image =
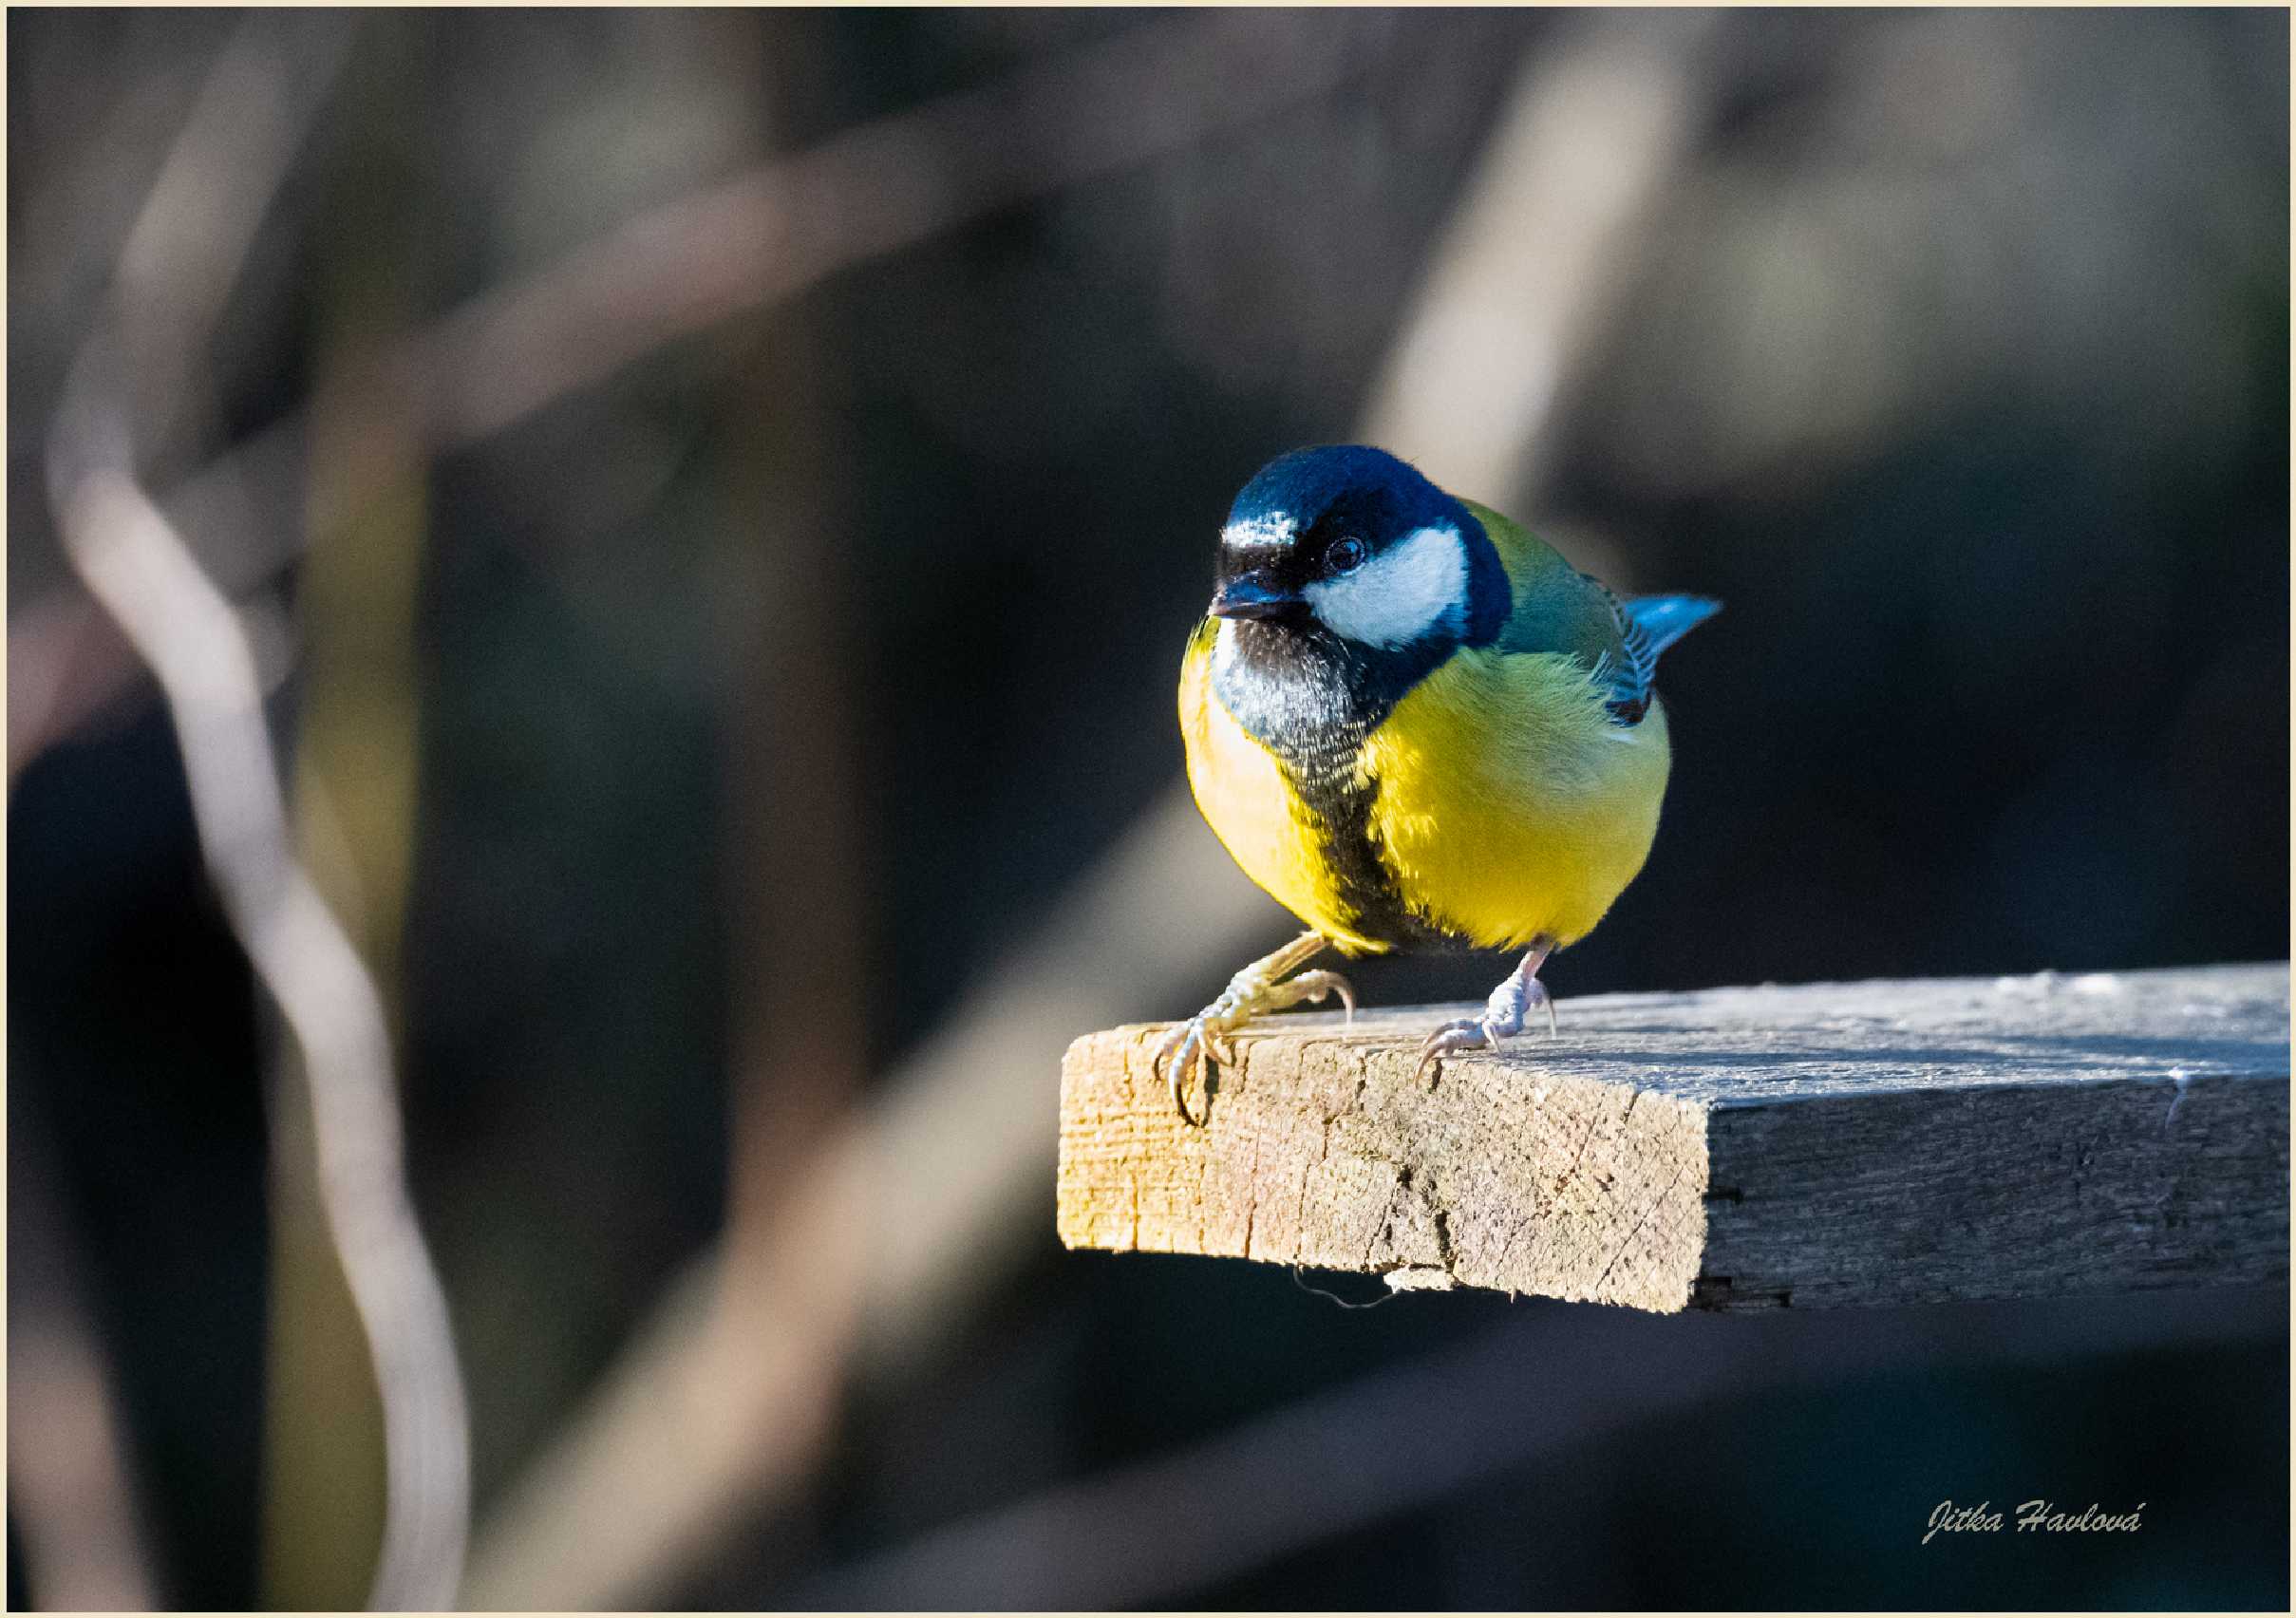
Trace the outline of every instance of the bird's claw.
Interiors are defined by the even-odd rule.
[[[1344,1005],[1346,1022],[1350,1026],[1357,1004],[1351,985],[1339,973],[1319,969],[1277,982],[1257,964],[1237,973],[1219,996],[1194,1017],[1175,1027],[1158,1046],[1154,1065],[1165,1069],[1175,1105],[1187,1124],[1201,1128],[1209,1119],[1210,1063],[1235,1065],[1232,1036],[1260,1012],[1278,1010],[1306,1002],[1319,1003],[1336,994]],[[1190,1072],[1204,1069],[1207,1111],[1201,1118],[1189,1107],[1187,1097]]]
[[[1534,978],[1530,981],[1529,1002],[1544,1008],[1549,1027],[1550,1040],[1559,1038],[1559,1029],[1553,1000],[1543,985]]]
[[[1305,1002],[1319,1004],[1336,993],[1344,1007],[1344,1026],[1350,1026],[1357,1008],[1355,994],[1349,982],[1339,973],[1325,969],[1301,973],[1283,984],[1273,986],[1262,1008],[1278,1009]]]
[[[1441,1025],[1423,1042],[1419,1063],[1415,1072],[1415,1081],[1425,1077],[1430,1067],[1453,1052],[1496,1044],[1496,1039],[1485,1026],[1482,1019],[1470,1018],[1458,1020]]]
[[[1533,1006],[1545,1008],[1551,1038],[1558,1037],[1558,1025],[1553,999],[1538,978],[1518,973],[1500,985],[1491,995],[1482,1017],[1455,1020],[1437,1028],[1423,1044],[1414,1079],[1423,1078],[1441,1058],[1459,1051],[1482,1048],[1496,1049],[1503,1041],[1519,1033]]]
[[[1187,1099],[1189,1072],[1210,1061],[1230,1063],[1233,1057],[1214,1022],[1212,1007],[1207,1009],[1175,1027],[1158,1047],[1154,1060],[1155,1066],[1165,1069],[1175,1105],[1186,1123],[1199,1128],[1208,1121],[1208,1114],[1200,1118],[1191,1111]],[[1207,1103],[1210,1097],[1207,1072]]]

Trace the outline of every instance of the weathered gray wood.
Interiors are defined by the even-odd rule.
[[[1455,1007],[1368,1013],[1345,1029],[1336,1014],[1286,1014],[1237,1039],[1238,1068],[1217,1073],[1207,1128],[1183,1125],[1150,1061],[1162,1026],[1128,1026],[1078,1040],[1063,1063],[1058,1228],[1069,1247],[1193,1252],[1381,1273],[1395,1287],[1467,1285],[1666,1310],[1850,1305],[2285,1281],[2288,1256],[2289,976],[2284,964],[2058,977],[1890,981],[1571,999],[1561,1006],[1561,1038],[1528,1032],[1500,1053],[1450,1058],[1432,1085],[1414,1080],[1418,1042]]]

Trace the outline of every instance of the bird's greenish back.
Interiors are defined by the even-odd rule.
[[[1609,668],[1620,667],[1624,649],[1614,597],[1602,584],[1579,572],[1544,541],[1501,514],[1470,500],[1462,500],[1498,551],[1513,586],[1513,612],[1496,643],[1504,652],[1564,653],[1580,658],[1590,669],[1606,661]]]

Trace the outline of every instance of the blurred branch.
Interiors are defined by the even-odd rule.
[[[11,789],[18,771],[53,743],[71,735],[129,691],[142,666],[110,619],[82,591],[59,587],[11,613],[8,632],[8,778]]]
[[[427,235],[419,210],[408,207],[407,172],[367,118],[351,117],[339,141],[345,154],[313,236],[316,374],[307,473],[311,505],[344,512],[339,524],[312,531],[293,592],[301,643],[290,835],[317,892],[367,968],[389,1026],[398,1026],[404,919],[418,837],[421,691],[417,641],[430,464],[423,444],[389,414],[396,401],[339,385],[376,346],[404,334],[409,288],[423,281]],[[361,1319],[329,1238],[305,1088],[286,1072],[275,1090],[261,1595],[273,1609],[342,1608],[363,1598],[387,1515],[386,1414],[377,1385],[342,1370],[361,1355]],[[365,54],[345,103],[360,104],[359,83],[387,82],[405,66],[384,55],[408,36],[392,30]],[[349,509],[329,499],[329,484],[348,475],[365,480],[379,493]]]
[[[160,1601],[139,1516],[119,1409],[104,1350],[75,1277],[85,1263],[72,1238],[46,1144],[28,1119],[10,1119],[9,1160],[8,1395],[9,1516],[21,1533],[29,1572],[25,1581],[36,1606],[48,1610],[149,1610]]]
[[[647,212],[529,280],[477,295],[348,383],[366,394],[391,396],[393,411],[436,448],[473,442],[672,342],[785,299],[839,272],[1001,210],[1273,117],[1332,90],[1370,62],[1383,25],[1363,13],[1311,16],[1235,9],[1147,24],[991,85],[855,127],[699,194]],[[378,492],[358,477],[340,479],[324,506],[293,510],[294,478],[279,474],[299,459],[308,423],[298,412],[255,435],[170,492],[164,505],[226,590],[244,590],[288,562],[303,543],[304,517],[322,530]],[[9,775],[126,689],[137,668],[125,647],[53,596],[14,613],[9,638],[9,683],[44,694],[21,740],[11,706]],[[208,512],[231,516],[209,538]],[[248,495],[266,504],[250,523]],[[17,625],[44,630],[20,640]]]
[[[701,1261],[581,1414],[480,1530],[466,1599],[476,1607],[612,1606],[656,1598],[738,1519],[783,1501],[813,1466],[829,1423],[838,1358],[851,1352],[861,1375],[887,1378],[913,1363],[1007,1274],[1044,1217],[1055,1156],[1050,1084],[1063,1046],[1080,1030],[1134,1018],[1205,976],[1207,964],[1242,956],[1276,917],[1203,826],[1184,787],[1176,787],[1067,894],[1037,935],[823,1149],[755,1254],[727,1247]],[[1523,321],[1558,369],[1582,350],[1600,303],[1588,287],[1614,277],[1621,227],[1670,174],[1687,114],[1695,28],[1628,28],[1604,22],[1529,69],[1505,138],[1485,160],[1448,250],[1485,255],[1492,241],[1513,244],[1471,274],[1439,264],[1404,325],[1395,354],[1423,354],[1468,291],[1492,309],[1530,296],[1553,296],[1564,314]],[[1364,430],[1371,441],[1433,449],[1469,386],[1450,386],[1399,358]],[[1557,177],[1591,149],[1620,155],[1601,217],[1585,228],[1567,216],[1579,195]],[[1510,409],[1515,442],[1488,473],[1499,481],[1546,432],[1550,387]],[[1587,228],[1593,240],[1565,254],[1580,284],[1554,286],[1530,244],[1572,240]],[[1521,137],[1519,127],[1551,128],[1556,104],[1591,122],[1582,141],[1543,147]],[[1241,58],[1216,69],[1230,95],[1266,104],[1264,72]],[[1615,93],[1628,71],[1641,74],[1641,93]],[[1124,122],[1120,107],[1100,106],[1100,121]]]
[[[1268,925],[1265,906],[1187,805],[1148,816],[926,1051],[891,1074],[879,1097],[831,1132],[813,1159],[795,1174],[764,1239],[699,1260],[563,1436],[480,1527],[464,1603],[472,1608],[623,1607],[663,1590],[743,1515],[780,1502],[806,1476],[827,1436],[847,1358],[864,1374],[890,1375],[946,1335],[959,1312],[1001,1279],[1032,1217],[1044,1218],[1055,1148],[1047,1086],[1068,1038],[1201,973],[1206,946]],[[1108,938],[1110,916],[1127,918],[1122,940]]]
[[[725,651],[730,723],[721,727],[730,959],[763,969],[737,972],[731,994],[731,1075],[725,1241],[738,1250],[771,1240],[791,1179],[860,1093],[871,1065],[868,856],[872,805],[863,784],[857,647],[866,633],[856,592],[846,425],[819,383],[835,360],[819,310],[800,306],[775,318],[725,400],[725,430],[736,446],[729,472],[730,509],[717,525],[718,608],[711,624]],[[753,57],[727,65],[744,87],[763,81],[768,119],[785,124],[825,77],[830,26],[822,14],[800,9],[762,14]]]
[[[207,77],[134,222],[116,267],[106,314],[116,326],[117,348],[133,362],[119,383],[142,452],[165,442],[174,413],[185,403],[204,339],[216,323],[260,224],[338,73],[352,33],[347,19],[324,17],[292,21],[250,19],[236,28]]]
[[[136,479],[138,442],[168,419],[254,232],[344,53],[348,25],[256,13],[234,36],[130,235],[108,307],[72,368],[48,442],[49,496],[67,557],[84,584],[155,672],[178,731],[202,852],[235,932],[294,1037],[306,1083],[327,1223],[360,1312],[385,1408],[387,1512],[372,1600],[384,1607],[437,1608],[453,1597],[467,1533],[468,1423],[445,1304],[406,1193],[388,1033],[379,994],[356,951],[292,854],[254,653],[238,614]]]
[[[1821,1322],[1790,1310],[1723,1321],[1652,1319],[1619,1310],[1545,1305],[1466,1344],[1364,1377],[1192,1445],[936,1530],[792,1592],[794,1607],[831,1610],[899,1609],[917,1607],[1106,1610],[1183,1604],[1278,1560],[1439,1503],[1596,1439],[1772,1386],[1820,1387],[1911,1367],[2061,1366],[2068,1359],[2271,1336],[2286,1326],[2287,1291],[2260,1290],[2206,1299],[2192,1311],[2140,1295],[2084,1301],[2080,1310],[2041,1300],[1844,1313]]]
[[[193,359],[219,313],[262,218],[340,66],[352,31],[345,18],[308,14],[290,20],[252,21],[235,29],[202,86],[122,248],[107,306],[97,317],[113,328],[96,343],[120,360],[107,383],[137,425],[141,451],[163,441],[191,386]],[[113,622],[76,590],[57,589],[11,613],[9,633],[9,780],[49,743],[71,733],[126,690],[142,666]]]
[[[699,195],[646,214],[527,283],[476,299],[442,322],[413,355],[441,443],[460,443],[486,435],[674,340],[785,298],[837,273],[1020,202],[1205,140],[1227,127],[1254,123],[1334,87],[1365,61],[1364,27],[1327,17],[1308,26],[1277,13],[1238,11],[1139,27],[996,84],[861,125]]]
[[[235,931],[295,1038],[308,1085],[328,1222],[366,1328],[386,1409],[388,1512],[372,1602],[380,1608],[436,1608],[450,1601],[462,1556],[468,1482],[467,1420],[444,1301],[406,1194],[389,1045],[381,1001],[355,950],[288,849],[287,826],[251,651],[235,613],[157,509],[122,469],[99,464],[60,480],[53,499],[73,566],[157,672],[180,740],[203,851]],[[67,448],[58,462],[85,462]]]
[[[1451,218],[1417,296],[1419,313],[1395,345],[1368,404],[1366,438],[1408,456],[1443,487],[1467,491],[1503,510],[1524,510],[1547,479],[1553,436],[1545,431],[1559,390],[1613,312],[1635,245],[1631,238],[1665,183],[1680,170],[1703,97],[1690,67],[1716,23],[1711,12],[1640,15],[1631,28],[1594,28],[1560,60],[1523,76],[1495,129],[1477,172]],[[1606,572],[1582,555],[1578,565]]]

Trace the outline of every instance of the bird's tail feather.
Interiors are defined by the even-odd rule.
[[[1621,604],[1628,617],[1643,633],[1650,661],[1654,664],[1659,653],[1722,608],[1717,599],[1688,595],[1653,595],[1629,598]]]

